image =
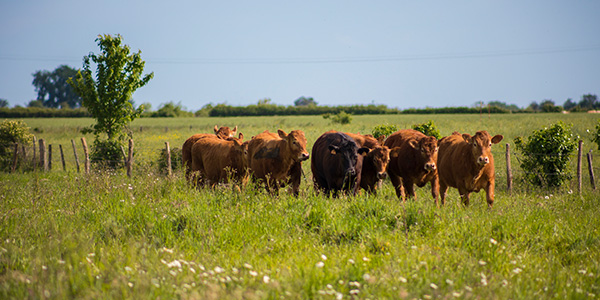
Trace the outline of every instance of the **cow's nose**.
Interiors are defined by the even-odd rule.
[[[355,175],[356,173],[356,169],[354,168],[350,168],[352,169],[348,169],[347,174],[351,175]]]
[[[377,178],[380,179],[385,179],[386,177],[386,172],[380,172],[377,174]]]
[[[302,153],[300,156],[300,160],[303,161],[308,159],[310,155],[307,153]]]
[[[489,159],[486,155],[486,157],[479,157],[478,159],[478,163],[482,165],[485,165],[489,163]]]
[[[436,169],[436,164],[434,163],[429,163],[425,164],[425,170],[430,171],[435,171]]]

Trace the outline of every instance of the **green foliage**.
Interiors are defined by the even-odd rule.
[[[201,109],[194,112],[194,116],[197,117],[208,117],[210,116],[210,112],[213,108],[215,106],[211,103],[207,103],[209,104],[204,105]]]
[[[0,108],[0,118],[77,118],[92,117],[85,108],[69,109],[71,108],[59,109],[54,108],[32,107],[14,107],[12,108]],[[34,100],[35,101],[39,103],[40,101]]]
[[[334,115],[330,114],[324,114],[323,117],[325,119],[330,119],[332,123],[336,123],[344,125],[345,124],[350,124],[352,120],[352,119],[351,115],[343,111],[342,111],[337,114]]]
[[[124,153],[121,142],[114,140],[110,140],[96,139],[91,150],[90,157],[91,162],[95,164],[96,167],[102,169],[106,168],[115,169],[120,168],[124,166]]]
[[[15,143],[25,144],[30,142],[33,136],[29,131],[30,129],[25,122],[18,120],[5,120],[0,123],[0,169],[5,170],[9,167],[13,154],[13,147]]]
[[[595,127],[595,131],[596,130],[593,134],[592,139],[593,142],[597,144],[598,148],[599,151],[600,149],[600,120],[599,120]]]
[[[51,72],[46,70],[42,71],[38,71],[33,74],[33,84],[38,95],[36,100],[40,101],[44,107],[59,108],[76,108],[81,106],[81,98],[74,90],[72,86],[68,82],[69,78],[75,77],[78,71],[66,65],[61,65]]]
[[[70,78],[69,82],[81,97],[83,101],[83,105],[98,122],[89,130],[94,133],[97,139],[102,134],[107,134],[109,140],[113,139],[120,140],[125,138],[125,127],[142,113],[143,107],[135,109],[131,101],[132,94],[139,88],[147,84],[149,80],[153,78],[153,72],[142,77],[145,62],[141,58],[141,50],[131,55],[129,46],[122,44],[122,38],[119,34],[115,37],[108,35],[100,35],[96,40],[101,51],[100,55],[92,54],[83,57],[83,69],[78,71],[75,79]],[[96,66],[95,78],[91,69],[92,65]]]
[[[388,137],[395,132],[399,130],[398,129],[396,125],[393,125],[384,124],[376,126],[372,129],[372,134],[375,138],[379,138],[380,136],[384,136]]]
[[[525,171],[525,179],[531,183],[538,186],[555,188],[560,186],[567,180],[571,178],[570,173],[567,168],[570,159],[570,155],[574,152],[577,146],[577,137],[571,131],[572,126],[559,121],[559,122],[541,130],[534,130],[532,134],[528,137],[526,141],[520,137],[515,138],[515,146],[521,153],[523,157],[521,164],[521,168]]]
[[[295,100],[294,103],[295,106],[317,106],[318,103],[311,97],[305,98],[307,97],[302,96],[301,97]]]
[[[175,104],[174,102],[169,102],[162,105],[157,111],[150,114],[151,117],[190,117],[194,115],[190,112],[186,111],[180,103]]]
[[[9,106],[9,104],[8,100],[1,98],[0,99],[0,108],[5,108]]]
[[[182,153],[180,148],[170,148],[171,158],[171,166],[172,172],[182,169]],[[167,157],[166,148],[161,148],[158,163],[158,171],[162,174],[166,174],[167,164]]]
[[[419,131],[428,136],[430,136],[434,137],[439,140],[442,137],[437,127],[434,123],[433,120],[429,120],[428,122],[419,124],[412,125],[412,129]]]

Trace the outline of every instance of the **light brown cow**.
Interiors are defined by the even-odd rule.
[[[391,148],[390,157],[390,162],[387,170],[398,197],[405,202],[407,196],[416,199],[415,184],[420,188],[430,182],[431,187],[431,193],[437,204],[438,198],[439,184],[436,164],[438,155],[438,150],[437,139],[412,129],[404,129],[396,132],[389,136],[385,142],[385,145]]]
[[[190,173],[192,161],[192,146],[200,139],[206,137],[213,137],[215,136],[222,139],[226,139],[235,136],[237,132],[237,127],[236,125],[232,131],[229,127],[222,127],[218,128],[215,124],[214,130],[215,134],[205,134],[207,133],[195,134],[193,135],[185,141],[183,145],[181,150],[182,154],[182,163],[185,170],[186,178],[189,182],[190,178]]]
[[[371,135],[365,135],[350,133],[344,133],[349,136],[355,141],[359,148],[364,147],[369,148],[370,150],[363,159],[361,173],[360,187],[370,193],[376,194],[376,189],[380,181],[386,177],[386,171],[389,160],[390,149],[386,146],[382,146],[383,139],[376,139]]]
[[[469,206],[469,196],[471,192],[478,192],[483,188],[486,192],[486,196],[487,204],[492,207],[494,200],[495,177],[494,170],[494,160],[491,151],[492,144],[497,144],[503,139],[503,135],[497,135],[493,137],[486,131],[479,131],[473,136],[466,134],[460,134],[456,132],[440,140],[439,144],[438,167],[440,186],[441,202],[444,204],[448,187],[452,187],[457,188],[465,206]]]
[[[248,148],[248,161],[253,180],[264,183],[268,192],[277,193],[279,187],[285,184],[291,184],[294,195],[298,196],[302,169],[301,162],[309,158],[309,154],[306,149],[306,145],[307,141],[303,132],[299,130],[294,130],[287,134],[282,130],[278,130],[277,134],[266,131],[254,137],[249,141]]]
[[[191,172],[198,171],[197,181],[198,185],[213,185],[220,182],[227,182],[231,179],[242,184],[247,177],[247,147],[248,143],[243,143],[243,134],[239,133],[239,138],[233,138],[221,139],[215,136],[200,138],[192,147],[192,157]]]

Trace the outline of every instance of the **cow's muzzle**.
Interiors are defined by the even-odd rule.
[[[378,173],[377,174],[377,178],[380,180],[385,179],[387,175],[386,172],[380,172]]]
[[[485,165],[489,163],[489,157],[485,156],[480,156],[479,158],[478,156],[477,163],[480,165]]]
[[[434,163],[426,163],[424,167],[425,170],[429,172],[437,170],[436,169],[436,164]]]
[[[299,156],[298,160],[300,161],[304,161],[308,159],[309,159],[310,155],[307,153],[303,153]]]

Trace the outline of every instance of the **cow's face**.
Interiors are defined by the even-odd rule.
[[[230,138],[230,140],[232,140],[234,145],[233,148],[237,157],[239,158],[242,165],[242,169],[244,169],[248,167],[248,143],[250,142],[243,142],[243,136],[240,132],[240,136],[238,139],[234,138]]]
[[[220,138],[225,139],[235,137],[235,136],[237,132],[237,127],[236,125],[232,131],[229,127],[222,127],[218,128],[217,125],[215,125],[214,130],[216,136]]]
[[[475,160],[475,163],[481,166],[485,166],[493,160],[491,152],[491,148],[492,144],[497,144],[503,139],[503,135],[497,135],[493,137],[486,131],[478,131],[475,136],[471,136],[468,134],[463,134],[462,136],[465,141],[471,146],[473,156]]]
[[[377,179],[384,179],[386,176],[386,172],[387,166],[389,162],[390,153],[390,149],[386,146],[379,146],[370,150],[368,154],[368,158],[372,160],[374,166],[377,173]]]
[[[306,148],[307,141],[303,132],[299,130],[294,130],[287,134],[282,130],[278,130],[278,133],[281,138],[287,141],[288,147],[295,161],[304,161],[309,158],[309,154]]]
[[[438,140],[434,137],[429,136],[416,140],[410,140],[409,145],[418,152],[424,162],[423,167],[427,172],[432,172],[437,169],[436,162],[437,164],[438,148]]]

